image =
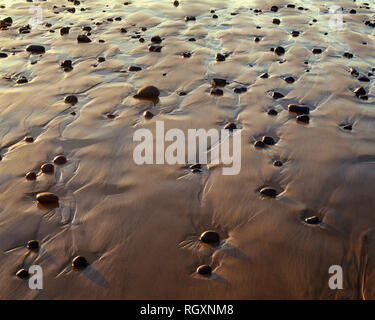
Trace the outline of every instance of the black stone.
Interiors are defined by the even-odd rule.
[[[207,276],[211,275],[212,271],[212,268],[208,265],[202,265],[197,268],[197,273],[201,275]]]
[[[315,54],[321,54],[322,53],[322,49],[316,48],[315,48],[311,51]]]
[[[74,269],[78,269],[78,270],[86,268],[88,266],[88,262],[87,261],[84,257],[80,256],[76,256],[72,261],[72,266]]]
[[[213,95],[222,96],[223,94],[223,90],[218,88],[215,88],[211,90],[211,95]]]
[[[279,113],[274,109],[270,109],[267,113],[267,114],[273,116],[275,116]]]
[[[27,180],[31,181],[36,180],[37,176],[35,172],[28,172],[25,177],[26,177]]]
[[[17,271],[16,276],[21,279],[28,279],[29,277],[30,276],[28,271],[24,269],[21,269]]]
[[[29,240],[31,241],[28,241],[26,246],[27,248],[28,249],[32,251],[35,251],[39,249],[39,245],[38,241],[34,240]]]
[[[260,190],[260,194],[266,197],[270,197],[275,198],[277,195],[277,193],[275,189],[269,187],[265,187]]]
[[[263,136],[262,138],[262,142],[267,145],[274,145],[275,143],[274,139],[271,137],[267,136]]]
[[[148,119],[152,119],[154,115],[149,111],[147,110],[145,111],[144,111],[143,115],[145,119],[150,120]]]
[[[59,200],[57,196],[52,193],[48,192],[44,192],[42,193],[38,193],[36,197],[36,199],[39,203],[43,205],[58,204]]]
[[[356,95],[358,97],[366,95],[366,91],[363,87],[359,87],[355,89],[354,92]]]
[[[31,136],[26,136],[24,139],[25,142],[30,143],[34,142],[34,138]]]
[[[50,163],[46,163],[41,166],[41,171],[44,173],[50,174],[54,172],[54,168],[53,164]]]
[[[151,38],[151,42],[158,44],[159,44],[163,41],[162,40],[160,36],[154,36]]]
[[[60,154],[60,155],[55,156],[55,159],[54,157],[53,162],[57,165],[62,165],[66,163],[67,161],[66,157],[65,156]]]
[[[227,83],[228,82],[224,79],[217,78],[213,78],[212,81],[212,86],[215,87],[224,87]]]
[[[279,99],[284,97],[284,95],[278,92],[274,92],[273,91],[272,96],[274,99]]]
[[[277,167],[280,167],[284,164],[279,160],[276,161],[272,164]]]
[[[292,77],[288,77],[284,79],[286,82],[291,84],[295,82],[295,79]]]
[[[130,66],[129,69],[129,71],[133,72],[137,72],[142,70],[142,68],[137,66]]]
[[[309,123],[309,119],[310,119],[308,115],[300,115],[296,117],[296,120],[299,122],[305,123]]]
[[[259,148],[264,148],[266,146],[264,142],[262,141],[257,141],[254,143],[254,147]]]
[[[226,129],[230,131],[232,131],[236,129],[237,128],[235,123],[231,122],[228,122],[224,127],[224,129]]]
[[[309,114],[309,107],[302,105],[293,104],[289,104],[288,107],[288,111],[291,112],[299,114]]]
[[[85,35],[79,35],[77,38],[77,42],[80,43],[90,43],[91,41],[91,39]]]
[[[282,47],[280,46],[276,48],[275,47],[274,51],[277,55],[281,55],[285,54],[285,49]]]
[[[320,218],[316,216],[311,216],[313,217],[309,217],[304,220],[306,222],[304,223],[311,224],[319,224],[321,222]]]
[[[215,59],[217,60],[215,61],[225,61],[225,59],[226,59],[224,55],[220,53],[216,53]]]
[[[41,54],[45,53],[45,48],[43,46],[39,45],[31,45],[26,48],[26,51],[31,53],[34,54]]]

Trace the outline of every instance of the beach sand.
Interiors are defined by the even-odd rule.
[[[0,31],[0,51],[8,56],[0,60],[0,299],[375,299],[375,89],[373,85],[374,51],[374,27],[365,21],[374,21],[374,5],[344,0],[334,3],[344,8],[342,29],[330,28],[330,1],[273,0],[269,1],[180,0],[177,7],[172,1],[134,0],[127,5],[122,1],[80,1],[79,6],[69,1],[2,1],[0,19],[12,16],[13,24]],[[239,175],[222,175],[222,164],[205,166],[197,174],[181,165],[136,165],[133,159],[133,133],[144,127],[155,133],[155,121],[164,121],[165,129],[222,129],[227,122],[234,122],[241,131],[241,170]],[[30,290],[27,282],[16,277],[16,271],[38,264],[43,268],[43,290]],[[158,104],[133,98],[140,87],[153,84],[161,91]],[[42,28],[19,34],[32,16],[28,8],[39,4],[43,13]],[[37,206],[36,194],[50,191],[59,197],[59,208],[47,209]],[[331,265],[340,265],[343,271],[343,290],[331,290],[328,285]],[[288,111],[288,104],[303,104],[310,108],[309,124],[296,122],[296,114]],[[218,246],[205,246],[198,239],[204,230],[215,230],[222,240]],[[68,159],[65,164],[55,166],[52,174],[40,173],[40,166],[61,153]],[[210,95],[212,78],[222,78],[228,81],[221,96]],[[79,273],[71,269],[72,259],[79,255],[85,257],[90,265]],[[263,136],[274,137],[275,145],[259,149],[252,145]],[[275,188],[278,197],[272,199],[260,197],[259,189],[265,186]],[[194,270],[204,263],[213,268],[211,277],[198,276]],[[149,52],[150,38],[161,36],[161,52]],[[30,45],[43,45],[46,53],[34,55],[25,50]],[[77,36],[88,33],[82,27],[91,27],[89,43],[77,43]],[[28,251],[25,244],[36,239],[41,247],[37,253]],[[321,224],[306,224],[303,219],[318,215]],[[64,71],[60,63],[71,59],[73,69]],[[64,99],[72,94],[79,99],[75,104],[65,103]],[[367,94],[355,96],[354,89],[362,86]],[[282,46],[286,54],[278,55],[270,50]],[[215,61],[216,53],[227,54],[225,61]],[[142,114],[150,110],[155,117],[147,121]],[[26,180],[27,172],[36,172],[36,180]],[[60,35],[61,27],[70,27],[69,34]],[[273,100],[272,92],[279,92],[285,97]],[[234,93],[236,87],[246,87],[246,92]],[[130,66],[142,67],[139,72],[129,71]],[[272,107],[279,113],[273,116],[267,113]],[[185,16],[196,17],[196,21],[185,21]],[[28,83],[16,83],[23,75]],[[33,136],[33,142],[25,142],[25,136]],[[275,160],[282,160],[282,166],[273,166]],[[322,49],[322,54],[313,54],[312,49]],[[292,84],[284,80],[289,77],[295,78]],[[184,52],[192,53],[190,57],[181,57]],[[299,31],[299,35],[293,38],[292,31]],[[272,6],[278,6],[278,12],[271,11]]]

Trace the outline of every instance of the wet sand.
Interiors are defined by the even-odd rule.
[[[329,1],[212,1],[180,1],[177,8],[172,1],[134,0],[126,6],[123,1],[80,1],[79,5],[66,1],[3,1],[0,18],[13,17],[12,25],[0,31],[0,52],[7,56],[0,59],[0,299],[375,299],[375,196],[375,123],[373,75],[374,59],[374,27],[365,22],[374,19],[374,5],[344,0],[334,3],[344,8],[344,27],[340,30],[329,29]],[[166,128],[179,128],[186,132],[189,128],[220,129],[230,121],[242,130],[242,168],[239,175],[223,176],[221,166],[203,166],[199,173],[177,165],[136,165],[133,160],[135,129],[147,128],[155,132],[155,121],[163,120]],[[16,277],[16,271],[37,264],[44,269],[44,290],[30,290],[26,282]],[[43,28],[20,34],[19,29],[29,23],[29,7],[36,4],[43,8]],[[342,265],[344,274],[343,290],[331,290],[328,286],[330,265]],[[145,85],[155,85],[160,91],[159,103],[155,104],[132,97]],[[42,192],[51,192],[59,197],[58,208],[37,207],[36,195]],[[289,103],[309,106],[309,124],[296,121],[297,114],[287,111]],[[203,245],[198,236],[205,230],[217,231],[221,242],[213,246]],[[210,95],[212,78],[227,79],[222,96]],[[84,256],[90,264],[83,271],[73,271],[71,264],[75,256]],[[273,137],[275,144],[260,148],[253,145],[264,136]],[[161,36],[160,51],[149,52],[152,36]],[[211,265],[212,274],[209,278],[196,273],[197,266]],[[261,197],[260,189],[271,186],[276,192],[276,198]],[[43,45],[45,54],[33,54],[25,50],[29,45]],[[26,250],[28,240],[38,240],[40,249],[36,252]],[[321,223],[308,225],[303,219],[318,216]],[[77,35],[87,35],[91,43],[77,43]],[[53,172],[41,172],[44,163],[53,164]],[[53,163],[56,155],[65,155],[67,162]],[[286,53],[279,55],[270,49],[283,47]],[[215,61],[217,52],[226,56],[225,61]],[[142,114],[148,110],[154,117],[148,121]],[[69,34],[59,34],[62,27],[70,27]],[[364,87],[365,94],[355,94],[354,89]],[[274,92],[282,93],[278,100],[271,97]],[[185,21],[185,16],[196,17],[195,21]],[[267,114],[271,108],[278,112],[273,115]],[[237,94],[234,90],[242,87],[246,89]],[[26,179],[28,171],[37,174]],[[323,49],[315,55],[312,49]],[[370,82],[359,81],[366,76]],[[66,9],[75,7],[74,14]]]

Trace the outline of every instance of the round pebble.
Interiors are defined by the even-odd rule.
[[[260,190],[260,194],[266,197],[268,197],[275,198],[277,195],[277,193],[275,189],[269,187],[265,187]]]
[[[70,95],[66,97],[65,96],[64,102],[67,104],[76,105],[74,104],[78,103],[78,98],[74,95]]]
[[[284,164],[279,160],[275,160],[277,161],[274,161],[273,165],[276,167],[280,167]]]
[[[53,164],[49,163],[46,163],[41,166],[41,170],[43,173],[52,174],[54,172],[54,168]]]
[[[160,93],[159,89],[154,86],[145,86],[141,88],[140,88],[137,93],[134,97],[135,98],[150,100],[155,100],[159,98]]]
[[[38,241],[34,240],[29,240],[31,241],[28,241],[26,246],[27,248],[28,249],[32,251],[35,251],[39,249],[39,245]]]
[[[214,231],[210,230],[203,232],[200,236],[200,241],[207,244],[217,244],[220,242],[220,238],[218,233]],[[198,169],[200,169],[199,167]]]
[[[148,110],[146,110],[143,114],[144,118],[148,120],[152,119],[154,115],[153,114],[153,113]]]
[[[35,172],[28,172],[25,177],[26,177],[27,180],[32,181],[36,180],[37,176]]]
[[[21,279],[28,279],[29,277],[30,276],[28,271],[24,269],[21,269],[16,272],[16,276]]]
[[[62,154],[55,156],[55,158],[53,160],[53,162],[57,165],[62,165],[66,163],[67,161],[66,157],[63,155]]]
[[[212,272],[212,268],[208,265],[202,265],[198,267],[196,271],[199,274],[204,276],[208,276],[211,275]]]
[[[306,222],[304,223],[311,224],[319,224],[321,222],[320,218],[316,216],[311,216],[313,217],[309,217],[304,220]]]
[[[74,269],[81,270],[87,267],[88,266],[88,262],[87,261],[84,257],[80,256],[76,256],[72,261],[72,266]]]
[[[275,143],[274,139],[271,137],[267,136],[263,136],[262,138],[262,142],[267,145],[274,145]]]

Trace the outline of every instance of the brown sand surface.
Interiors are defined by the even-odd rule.
[[[375,66],[374,28],[364,23],[374,18],[375,4],[342,0],[334,4],[344,7],[344,27],[336,31],[328,26],[330,1],[273,0],[269,1],[181,0],[177,8],[170,0],[133,0],[128,6],[122,1],[81,0],[78,6],[69,1],[47,1],[1,0],[0,18],[13,17],[13,24],[6,30],[0,30],[0,51],[9,55],[0,59],[0,274],[0,299],[374,299],[375,295],[375,92],[372,73]],[[189,128],[220,129],[230,120],[242,129],[242,168],[239,175],[223,176],[221,166],[204,166],[201,173],[193,173],[179,165],[136,165],[133,160],[133,132],[142,127],[155,132],[156,120],[164,120],[166,129],[179,128],[186,132]],[[15,277],[16,270],[38,264],[44,269],[44,290],[30,290],[26,282]],[[43,28],[21,35],[17,30],[28,23],[30,5],[40,5],[43,11]],[[54,192],[60,199],[58,208],[44,211],[36,205],[36,194],[45,191]],[[143,85],[154,85],[160,89],[160,101],[156,104],[132,98]],[[329,290],[330,265],[341,265],[344,273],[344,290]],[[299,124],[287,106],[292,103],[310,106],[310,124]],[[218,247],[205,247],[198,240],[204,230],[217,230],[222,240]],[[52,161],[57,154],[65,154],[67,164],[57,165],[53,174],[40,174],[40,164]],[[223,96],[210,96],[211,78],[227,79]],[[71,262],[76,255],[83,255],[90,264],[83,272],[72,271]],[[255,149],[253,143],[266,135],[275,138],[276,145],[262,149]],[[211,264],[214,274],[210,279],[195,275],[195,269],[202,264]],[[258,190],[264,186],[274,187],[279,195],[274,199],[260,198]],[[91,43],[76,43],[83,26],[91,26]],[[150,38],[157,35],[163,38],[161,52],[149,52]],[[44,45],[46,53],[33,55],[24,50],[31,44]],[[38,253],[28,252],[25,246],[30,239],[38,240],[41,247]],[[362,85],[368,94],[368,100],[358,99],[352,91]],[[323,222],[318,225],[307,225],[303,220],[310,216],[319,216]],[[59,63],[72,59],[73,71],[64,72]],[[78,104],[64,104],[64,97],[77,95]],[[285,47],[285,55],[279,56],[269,50],[279,46]],[[215,53],[228,54],[225,62],[215,62]],[[35,181],[25,180],[28,171],[39,173]],[[276,90],[285,97],[274,101],[270,94]],[[146,121],[142,113],[149,109],[155,117]],[[71,26],[69,35],[60,36],[60,28]],[[243,86],[248,91],[237,95],[233,89]],[[275,117],[266,113],[272,106],[279,112]],[[26,76],[28,83],[15,83],[20,76]],[[130,72],[129,66],[140,66],[142,71]],[[359,76],[350,75],[351,66],[359,71]],[[196,21],[184,21],[184,16],[196,16]],[[342,125],[352,124],[353,131],[343,130]],[[24,136],[32,136],[35,142],[25,143]],[[283,166],[273,167],[274,160],[282,160]],[[182,52],[191,52],[191,58],[181,58]],[[359,82],[360,76],[367,76],[371,82]],[[324,49],[321,54],[312,54],[314,48]],[[299,37],[291,37],[292,30],[300,31]],[[293,76],[295,83],[288,83],[283,79]],[[279,7],[278,12],[269,11],[273,4]],[[354,54],[351,59],[342,56],[346,52]],[[279,25],[271,23],[274,18],[282,20]],[[294,3],[297,8],[287,8],[287,3]],[[65,10],[76,7],[75,14]],[[100,64],[97,57],[106,57]],[[268,79],[259,77],[268,72]]]

